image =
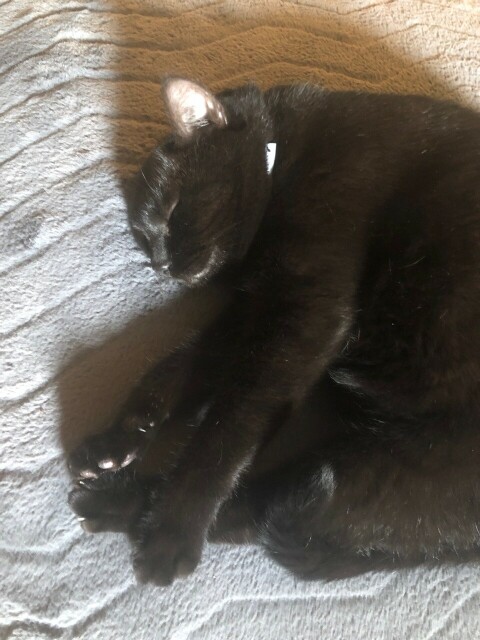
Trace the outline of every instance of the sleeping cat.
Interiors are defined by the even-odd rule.
[[[311,85],[276,87],[264,92],[251,84],[216,95],[188,79],[168,78],[163,93],[174,131],[150,156],[140,172],[130,212],[131,230],[158,272],[197,287],[216,281],[225,287],[225,308],[206,330],[177,349],[143,379],[111,428],[87,441],[70,456],[70,466],[77,481],[69,502],[87,530],[124,530],[132,536],[134,565],[139,579],[165,585],[196,568],[206,539],[257,542],[277,561],[303,578],[335,577],[441,559],[477,558],[480,544],[480,117],[468,109],[422,97],[333,92]],[[145,477],[135,468],[147,450],[156,474]],[[167,455],[152,453],[162,441],[168,442]]]

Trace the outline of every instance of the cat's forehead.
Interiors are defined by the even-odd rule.
[[[214,175],[223,174],[231,162],[234,151],[231,145],[226,145],[224,141],[206,131],[200,133],[196,138],[187,142],[169,139],[156,149],[151,160],[154,166],[156,174],[162,179],[178,181],[182,183],[197,179],[210,178]]]
[[[184,172],[187,167],[191,170],[194,166],[197,154],[193,145],[182,145],[177,143],[169,137],[165,142],[161,143],[153,152],[147,162],[151,166],[151,170],[155,172],[162,177],[172,177],[180,173]]]
[[[158,172],[167,173],[171,173],[175,171],[181,158],[181,155],[177,149],[170,143],[162,144],[155,148],[147,160],[146,165],[149,168]]]

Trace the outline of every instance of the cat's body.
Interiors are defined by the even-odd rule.
[[[187,81],[173,79],[166,84],[166,98],[177,135],[154,153],[144,166],[131,215],[132,229],[151,255],[152,264],[193,285],[223,277],[232,297],[225,310],[205,333],[180,349],[148,375],[108,434],[89,441],[71,457],[72,468],[79,477],[91,477],[70,496],[74,511],[94,522],[93,528],[128,528],[134,539],[136,567],[142,578],[164,584],[197,565],[205,536],[256,538],[280,562],[302,577],[342,576],[370,569],[444,558],[477,557],[480,547],[480,116],[456,106],[423,98],[328,92],[312,86],[274,88],[264,94],[252,86],[217,96]],[[128,464],[144,445],[144,430],[158,438],[175,424],[181,425],[165,479],[136,481]],[[271,175],[266,167],[265,146],[276,143],[276,158]],[[195,429],[184,427],[202,410]]]

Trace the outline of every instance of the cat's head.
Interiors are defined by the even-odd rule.
[[[196,83],[180,78],[169,78],[164,81],[164,98],[174,132],[152,152],[139,173],[129,213],[131,228],[139,244],[149,257],[153,268],[191,285],[205,281],[225,265],[243,258],[256,233],[268,200],[271,180],[266,163],[266,146],[272,135],[270,120],[265,106],[263,94],[258,88],[250,85],[216,95]]]

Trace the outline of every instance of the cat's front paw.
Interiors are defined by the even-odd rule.
[[[104,531],[128,532],[138,521],[148,495],[149,487],[146,480],[141,482],[130,470],[126,469],[114,474],[105,474],[96,479],[79,479],[69,495],[68,501],[72,510],[76,515],[83,529],[87,532],[92,533]]]
[[[177,578],[186,576],[193,572],[200,560],[205,539],[205,534],[203,530],[197,531],[190,525],[169,524],[165,522],[159,526],[149,530],[142,540],[137,543],[133,556],[133,565],[137,579],[142,583],[151,583],[161,586],[168,586]]]
[[[97,478],[105,472],[117,471],[127,466],[140,456],[145,448],[147,441],[144,433],[138,430],[127,431],[118,429],[111,429],[104,433],[87,438],[82,444],[69,455],[68,464],[70,471],[75,478]]]

